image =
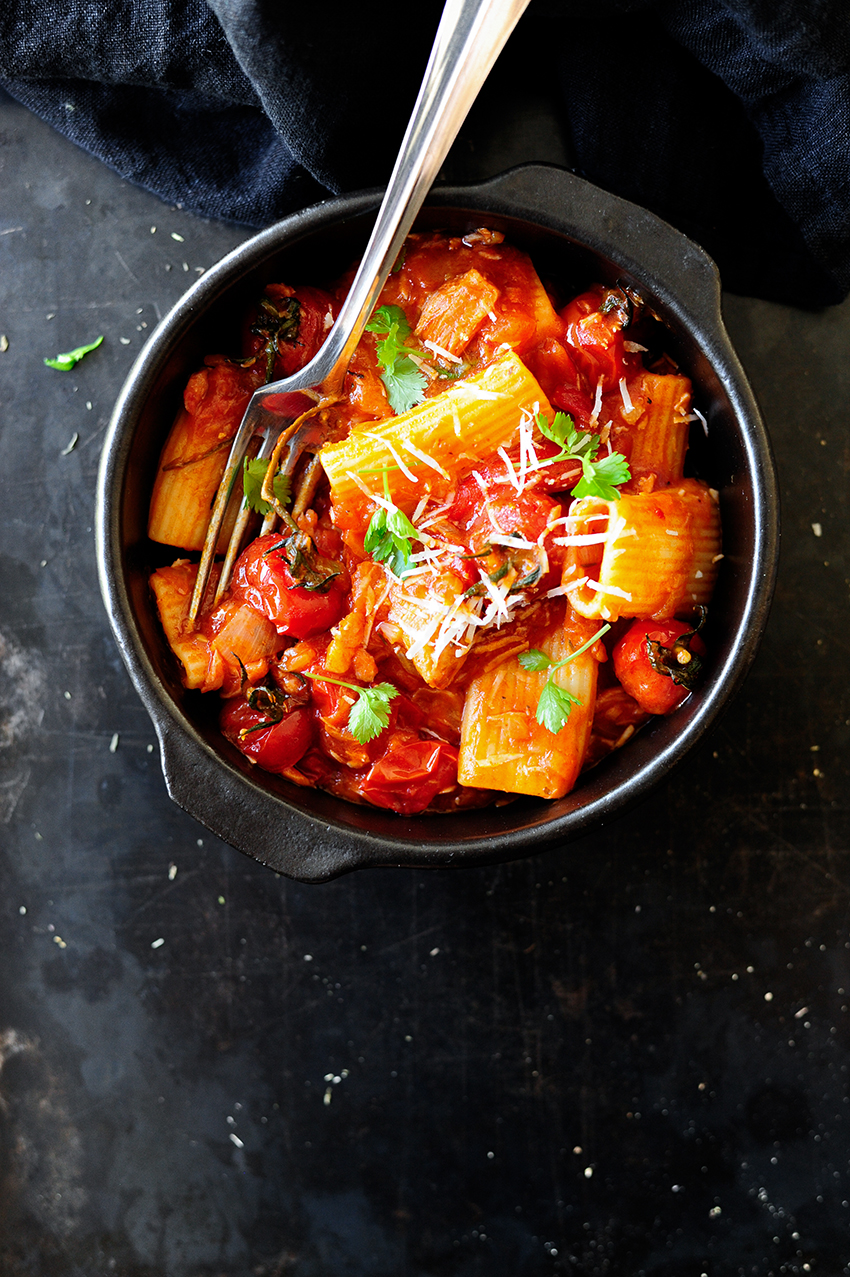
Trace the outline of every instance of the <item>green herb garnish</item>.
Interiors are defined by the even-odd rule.
[[[545,415],[538,415],[537,423],[542,435],[561,448],[561,453],[540,462],[540,468],[565,460],[575,460],[582,464],[582,477],[572,491],[574,497],[594,496],[607,501],[618,500],[620,494],[615,488],[630,479],[629,465],[623,454],[613,452],[597,459],[601,443],[600,435],[575,429],[572,417],[562,412],[556,412],[551,425]]]
[[[264,516],[270,513],[273,507],[261,497],[261,491],[269,463],[266,459],[260,458],[250,459],[246,457],[243,466],[243,484],[244,502],[246,507]],[[276,498],[281,505],[287,506],[291,499],[290,476],[279,473],[274,476],[272,487]]]
[[[608,291],[599,307],[599,313],[604,315],[616,312],[620,321],[621,328],[625,329],[630,325],[634,317],[634,302],[627,292],[619,286]]]
[[[54,359],[44,358],[44,364],[50,367],[62,371],[69,371],[89,353],[101,345],[104,339],[102,334],[91,343],[62,354],[58,354]]]
[[[403,311],[399,306],[385,305],[378,308],[366,326],[366,330],[383,336],[383,340],[377,343],[377,356],[390,405],[397,414],[405,413],[422,400],[429,379],[416,367],[403,342],[412,332]]]
[[[383,469],[383,480],[385,496],[391,508],[379,507],[372,516],[364,537],[364,550],[377,561],[385,562],[395,576],[400,577],[411,568],[412,540],[419,538],[418,532],[406,515],[391,502],[387,474],[388,467]]]
[[[323,674],[315,674],[304,671],[304,675],[309,678],[347,688],[358,693],[358,698],[350,710],[347,726],[359,743],[364,744],[378,736],[389,724],[389,702],[400,693],[391,683],[383,683],[363,688],[345,681],[329,677]]]
[[[300,303],[296,297],[284,298],[278,306],[266,294],[260,299],[258,316],[251,328],[251,333],[263,339],[266,364],[266,379],[269,383],[273,378],[274,366],[281,341],[296,342],[300,327]]]
[[[554,735],[561,731],[568,720],[573,706],[581,703],[578,698],[552,681],[552,675],[575,659],[589,648],[611,628],[609,624],[605,624],[589,639],[577,649],[559,662],[555,662],[539,649],[531,649],[519,655],[517,659],[524,669],[535,672],[551,671],[540,695],[536,712],[536,720]]]

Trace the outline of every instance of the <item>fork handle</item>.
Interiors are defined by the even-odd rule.
[[[414,220],[470,108],[503,47],[530,0],[447,0],[439,25],[420,91],[367,248],[335,323],[320,351],[300,372],[286,379],[287,389],[310,388],[343,376]],[[257,392],[262,396],[276,391],[276,382]]]

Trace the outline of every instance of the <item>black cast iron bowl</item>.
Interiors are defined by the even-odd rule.
[[[771,451],[757,405],[722,324],[718,273],[700,249],[658,218],[557,168],[533,164],[470,187],[438,189],[428,200],[417,225],[462,232],[486,224],[530,252],[540,272],[576,293],[590,281],[629,281],[669,325],[668,348],[694,382],[696,404],[708,419],[708,436],[698,428],[691,437],[696,472],[720,491],[725,550],[707,632],[710,655],[704,685],[671,717],[654,720],[626,746],[581,777],[573,793],[556,802],[521,798],[507,805],[448,815],[404,817],[298,787],[255,768],[221,736],[216,727],[217,698],[185,691],[158,624],[147,582],[152,567],[168,559],[145,538],[147,507],[159,453],[189,374],[208,352],[237,350],[240,320],[252,296],[269,280],[318,283],[334,279],[363,249],[380,196],[375,191],[340,197],[289,217],[238,247],[195,284],[154,332],[131,371],[115,409],[104,449],[98,489],[98,558],[103,596],[123,659],[157,730],[168,792],[175,801],[224,840],[275,870],[302,881],[322,881],[352,869],[375,865],[458,866],[515,858],[586,833],[640,798],[697,744],[739,687],[760,643],[773,589],[778,549],[778,494]]]

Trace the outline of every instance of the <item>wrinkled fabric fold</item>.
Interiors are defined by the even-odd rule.
[[[725,284],[734,290],[811,307],[837,302],[850,290],[850,10],[842,0],[606,0],[590,8],[574,0],[535,0],[501,58],[500,85],[519,109],[542,77],[555,89],[554,106],[583,176],[658,213],[700,242],[717,259]],[[281,6],[277,0],[137,0],[105,6],[93,0],[0,0],[0,83],[8,93],[130,181],[204,215],[257,227],[333,193],[382,184],[389,174],[440,18],[439,0],[423,0],[415,9],[377,0],[367,5]]]

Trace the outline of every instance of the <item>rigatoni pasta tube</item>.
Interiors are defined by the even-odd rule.
[[[264,674],[268,667],[268,659],[276,650],[280,641],[275,628],[265,616],[246,603],[232,602],[219,606],[205,621],[205,630],[189,628],[188,613],[197,573],[197,565],[187,560],[177,560],[174,564],[157,569],[149,580],[162,626],[170,647],[181,663],[183,686],[205,692],[219,689],[226,683],[236,683],[231,692],[241,684],[241,671],[245,669],[256,677]],[[213,584],[219,573],[216,566],[213,575]]]
[[[464,708],[458,766],[458,778],[463,785],[520,793],[549,799],[561,797],[571,790],[580,772],[590,738],[597,686],[597,662],[590,649],[553,674],[525,670],[515,656],[474,679],[468,687]],[[548,677],[578,699],[564,727],[555,734],[536,721],[536,707]],[[558,625],[537,645],[554,663],[562,660],[582,644],[570,627]]]
[[[572,503],[565,537],[559,540],[569,548],[562,581],[574,610],[586,618],[612,621],[620,617],[643,617],[660,619],[693,612],[697,606],[708,604],[712,592],[720,550],[720,524],[717,494],[701,481],[686,478],[678,484],[649,493],[625,494],[613,502],[588,497]]]
[[[353,429],[345,441],[324,445],[320,457],[329,480],[337,525],[343,527],[357,525],[362,519],[364,492],[383,495],[382,470],[386,472],[391,501],[409,515],[424,495],[443,498],[462,475],[469,473],[480,459],[494,453],[515,439],[523,413],[552,413],[549,404],[537,381],[514,353],[509,350],[478,373],[413,408],[410,412]]]
[[[685,455],[688,447],[691,383],[687,377],[674,374],[663,375],[644,372],[628,388],[635,402],[635,410],[641,413],[628,432],[631,443],[629,462],[633,477],[654,473],[660,484],[678,482],[683,476]],[[631,414],[624,414],[625,421],[631,421]]]
[[[225,468],[230,442],[236,433],[252,393],[261,382],[261,374],[256,367],[243,368],[218,356],[192,375],[184,393],[184,406],[177,415],[162,452],[150,505],[148,535],[153,541],[190,550],[200,550],[203,546],[213,501]],[[226,546],[239,504],[233,501],[217,547],[221,553]]]

